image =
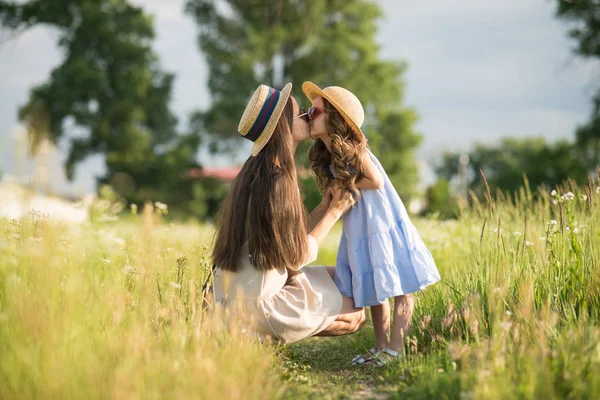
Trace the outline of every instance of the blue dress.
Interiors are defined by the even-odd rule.
[[[432,256],[411,221],[399,196],[377,158],[368,149],[367,151],[384,178],[384,186],[377,190],[361,190],[361,196],[354,206],[342,217],[343,230],[338,251],[334,281],[342,294],[353,298],[356,307],[362,307],[382,304],[388,298],[419,291],[441,279]]]

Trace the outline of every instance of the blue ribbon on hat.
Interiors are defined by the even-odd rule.
[[[244,137],[254,142],[258,139],[265,128],[272,115],[275,108],[278,102],[281,92],[273,88],[270,88],[269,93],[266,98],[264,102],[260,112],[255,121],[252,127],[249,131]]]

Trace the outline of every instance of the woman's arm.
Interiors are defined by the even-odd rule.
[[[331,202],[327,210],[325,211],[323,216],[310,232],[310,235],[314,237],[319,246],[323,243],[326,237],[337,221],[340,219],[344,212],[354,204],[354,197],[348,192],[344,191],[340,188],[336,186],[331,188],[332,194]]]
[[[381,173],[371,158],[369,154],[365,151],[362,156],[361,161],[363,165],[364,173],[360,180],[356,182],[356,186],[360,189],[379,189],[383,187],[384,183],[383,177]]]
[[[330,187],[323,195],[321,203],[310,213],[307,219],[307,224],[308,232],[311,232],[323,217],[328,209],[331,202],[333,190]]]
[[[297,270],[317,259],[318,249],[322,244],[330,231],[343,214],[355,201],[349,192],[343,192],[339,187],[329,189],[327,193],[331,192],[332,197],[329,206],[322,213],[322,217],[318,220],[316,224],[310,231],[308,238],[308,259],[301,265],[295,267],[288,267],[292,270]],[[315,214],[316,208],[311,215]]]

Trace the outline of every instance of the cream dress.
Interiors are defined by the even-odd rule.
[[[266,271],[257,270],[250,262],[249,254],[246,250],[240,259],[240,267],[237,272],[226,271],[216,268],[214,286],[215,300],[231,318],[236,318],[244,329],[251,335],[263,339],[269,338],[285,343],[292,343],[319,333],[331,324],[341,312],[343,298],[325,267],[281,267],[277,269]],[[303,264],[305,265],[317,259],[318,245],[315,238],[308,234],[309,259]]]

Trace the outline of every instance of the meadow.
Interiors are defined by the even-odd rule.
[[[338,338],[314,338],[288,346],[258,343],[248,338],[233,324],[227,329],[205,300],[202,286],[210,271],[209,249],[213,232],[212,225],[168,222],[163,206],[101,218],[85,224],[67,224],[51,220],[35,211],[19,221],[0,218],[0,399],[53,399],[76,398],[99,399],[227,399],[366,398],[447,399],[591,399],[600,397],[600,188],[592,183],[581,188],[571,184],[534,196],[525,184],[518,194],[475,197],[457,220],[413,219],[438,264],[443,281],[416,295],[416,306],[412,327],[400,361],[381,367],[351,367],[348,360],[372,346],[373,331],[369,324],[355,335]],[[339,226],[320,251],[318,264],[334,264],[340,230]]]

